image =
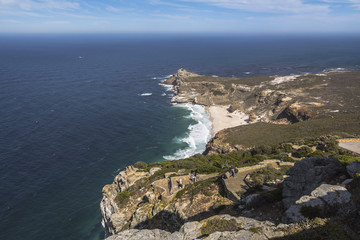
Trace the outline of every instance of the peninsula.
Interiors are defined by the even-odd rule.
[[[113,183],[103,187],[103,198],[100,205],[103,217],[102,224],[106,231],[107,240],[122,239],[360,239],[360,160],[358,151],[360,143],[360,71],[333,71],[316,74],[239,78],[227,78],[201,75],[180,68],[177,72],[163,83],[172,85],[175,92],[172,102],[200,104],[206,107],[213,123],[213,136],[207,145],[205,152],[186,159],[153,163],[138,162],[118,174]]]

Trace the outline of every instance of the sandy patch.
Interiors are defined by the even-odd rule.
[[[296,78],[300,76],[301,75],[293,75],[291,76],[287,76],[277,77],[269,83],[272,85],[276,85],[279,84],[286,82],[294,81]]]
[[[212,122],[212,129],[213,135],[214,135],[221,130],[242,125],[248,124],[248,121],[249,117],[244,113],[236,111],[237,112],[229,113],[227,110],[228,106],[209,106],[211,107],[207,107],[207,109],[210,115],[210,119]]]

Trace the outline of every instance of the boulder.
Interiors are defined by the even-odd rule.
[[[288,208],[304,195],[308,195],[315,189],[327,180],[339,173],[342,169],[342,166],[338,159],[334,158],[319,158],[314,157],[310,158],[306,158],[296,163],[288,172],[289,177],[284,180],[283,187],[283,203],[286,209]]]
[[[307,195],[302,196],[295,204],[289,207],[285,213],[283,221],[288,222],[298,222],[304,220],[308,216],[304,216],[301,212],[302,207],[313,207],[315,211],[315,209],[319,210],[320,216],[339,215],[348,213],[352,210],[353,206],[350,192],[345,188],[341,186],[324,184],[315,189],[309,196]]]
[[[246,197],[246,198],[242,200],[245,204],[248,207],[252,206],[255,202],[259,200],[260,196],[260,194],[258,194],[254,193],[256,194],[251,194]]]
[[[346,169],[349,175],[353,178],[355,178],[353,177],[357,174],[355,173],[360,173],[360,162],[358,161],[354,161],[347,165]]]

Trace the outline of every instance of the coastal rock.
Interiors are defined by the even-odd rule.
[[[294,123],[307,120],[311,117],[309,109],[306,106],[302,105],[295,103],[297,104],[293,104],[287,107],[278,115],[276,119],[278,120],[283,119],[287,119],[290,123]]]
[[[284,180],[283,187],[283,203],[286,208],[288,208],[297,201],[300,197],[304,195],[308,195],[315,189],[327,180],[334,176],[342,170],[342,166],[338,159],[334,158],[306,158],[296,163],[288,172],[289,177]]]
[[[151,230],[143,229],[145,230],[129,229],[131,230],[126,230],[116,235],[106,238],[106,240],[158,240],[183,240],[182,235],[176,234],[172,234],[168,232],[162,230],[156,229]]]
[[[106,236],[114,234],[123,228],[126,224],[131,218],[130,211],[121,212],[118,205],[116,202],[116,198],[117,194],[126,190],[134,184],[138,180],[152,175],[162,168],[153,168],[148,172],[137,172],[137,169],[132,167],[127,170],[123,170],[116,176],[113,183],[108,185],[104,186],[102,191],[103,197],[100,203],[100,208],[102,215],[102,226],[105,228]],[[142,217],[140,213],[138,213],[138,217],[134,220],[140,221]]]
[[[258,221],[250,218],[242,217],[234,217],[227,215],[218,215],[220,216],[211,217],[200,222],[195,221],[186,223],[179,229],[181,230],[172,233],[157,229],[147,230],[138,230],[136,229],[126,230],[105,239],[108,240],[141,240],[145,239],[164,240],[192,240],[196,239],[219,240],[245,239],[258,240],[266,240],[271,238],[280,237],[286,235],[280,230],[289,226],[285,224],[276,225],[267,221]],[[231,221],[235,220],[241,227],[238,231],[215,231],[207,236],[203,236],[201,229],[206,226],[207,222],[212,220],[215,219],[222,221]]]
[[[353,207],[351,200],[351,195],[349,191],[345,188],[341,186],[331,185],[327,184],[323,184],[311,192],[310,196],[306,195],[297,200],[294,205],[290,206],[285,213],[283,220],[286,222],[299,222],[305,220],[306,216],[303,215],[302,210],[303,207],[312,207],[312,214],[319,214],[319,217],[337,216],[347,214],[352,211]]]
[[[234,146],[228,143],[224,143],[223,140],[225,136],[224,135],[224,130],[220,130],[213,138],[212,137],[209,141],[206,146],[206,148],[203,154],[205,155],[220,154],[228,153],[234,151],[238,151],[243,149],[241,145],[236,145]]]
[[[349,175],[353,178],[355,177],[356,173],[360,173],[360,163],[359,161],[355,161],[353,162],[352,162],[346,166],[347,171]]]

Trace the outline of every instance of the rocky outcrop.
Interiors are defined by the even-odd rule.
[[[100,203],[100,207],[102,215],[102,225],[105,229],[107,235],[114,234],[121,229],[119,226],[123,226],[129,218],[129,215],[121,211],[120,210],[118,205],[116,202],[116,197],[118,193],[125,191],[135,184],[135,182],[140,179],[148,177],[152,175],[161,168],[153,168],[148,172],[137,172],[135,168],[130,168],[120,172],[115,178],[113,183],[108,185],[104,186],[102,191],[103,197]]]
[[[294,164],[294,166],[288,172],[289,177],[286,178],[283,184],[283,203],[286,208],[288,208],[295,203],[298,199],[304,195],[308,195],[315,189],[323,183],[332,178],[342,171],[342,166],[338,159],[334,158],[306,158]]]
[[[237,151],[242,149],[242,146],[239,145],[233,146],[231,144],[223,142],[224,137],[222,133],[225,131],[219,131],[213,138],[212,137],[208,143],[207,142],[206,148],[203,154],[207,155],[218,154],[223,154],[228,153],[233,151]]]
[[[149,230],[139,230],[133,229],[124,231],[105,240],[141,240],[145,239],[158,240],[191,240],[195,239],[220,240],[246,239],[261,240],[265,240],[277,237],[281,237],[285,235],[285,232],[281,230],[289,226],[284,224],[277,225],[267,221],[258,221],[253,219],[242,217],[232,217],[228,215],[220,215],[218,216],[209,218],[199,222],[189,222],[184,224],[180,229],[181,230],[172,233],[157,229]],[[228,222],[235,221],[240,227],[240,229],[236,231],[215,231],[207,235],[202,232],[203,229],[210,221],[219,221]]]
[[[103,217],[102,223],[106,231],[106,236],[112,235],[124,230],[129,229],[159,228],[172,232],[180,229],[183,223],[192,219],[202,218],[201,214],[205,213],[211,214],[218,205],[219,201],[226,205],[233,202],[217,194],[219,191],[219,186],[213,182],[206,189],[206,195],[199,190],[196,194],[184,192],[179,197],[177,193],[188,185],[192,185],[189,175],[180,170],[177,172],[167,173],[163,176],[158,176],[155,178],[149,178],[160,168],[153,168],[148,172],[136,171],[136,169],[127,171],[121,171],[112,184],[105,186],[103,190],[103,198],[100,205]],[[197,174],[200,182],[217,176],[217,173],[205,175],[201,174]],[[181,177],[183,188],[179,188],[177,183]],[[151,183],[150,179],[153,179]]]
[[[353,178],[354,178],[357,173],[360,173],[360,163],[359,161],[355,161],[348,164],[346,168],[349,175]]]
[[[295,204],[289,207],[285,213],[283,220],[285,222],[299,222],[304,220],[311,215],[319,217],[325,217],[345,215],[349,214],[350,212],[354,210],[354,205],[352,201],[350,192],[344,187],[335,185],[323,184],[319,186],[319,187],[312,191],[310,195],[305,195],[295,202]]]

